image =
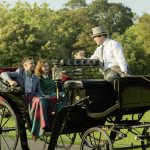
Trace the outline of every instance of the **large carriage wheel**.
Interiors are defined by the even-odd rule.
[[[19,134],[18,124],[16,116],[13,110],[9,104],[4,100],[0,100],[0,149],[3,150],[15,150],[18,142]]]
[[[92,128],[91,128],[85,132],[82,138],[80,149],[81,150],[91,150],[89,149],[96,150],[113,150],[113,147],[110,139],[107,133],[102,129],[98,127],[94,127]]]
[[[68,150],[74,143],[76,136],[75,132],[74,134],[68,134],[60,135],[58,139],[56,149],[58,149],[62,148],[64,150]]]
[[[58,150],[56,149],[68,150],[74,143],[76,137],[76,133],[71,133],[73,134],[69,134],[59,135],[57,142],[56,148],[54,149]],[[49,143],[50,137],[49,137],[51,133],[49,132],[50,133],[46,133],[43,137],[42,139],[41,137],[42,142],[43,140],[45,144],[44,145],[44,149],[46,149],[46,147],[47,147]]]

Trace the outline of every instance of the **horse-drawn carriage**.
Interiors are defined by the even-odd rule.
[[[65,90],[69,105],[56,112],[52,118],[51,123],[51,129],[50,133],[43,136],[43,140],[48,144],[48,149],[53,150],[63,141],[63,149],[69,149],[76,139],[76,134],[78,133],[81,140],[80,150],[86,150],[90,149],[95,150],[106,149],[110,150],[115,149],[127,149],[140,148],[144,150],[150,146],[150,121],[144,120],[143,119],[144,114],[150,109],[150,76],[130,76],[128,77],[121,78],[114,80],[114,83],[110,83],[106,80],[100,79],[71,79],[63,82],[63,86]],[[0,102],[0,148],[3,150],[8,149],[15,150],[18,142],[18,138],[20,138],[22,149],[29,150],[26,133],[26,129],[31,129],[28,108],[22,92],[18,89],[9,88],[1,79]],[[61,61],[61,66],[99,66],[99,62],[96,60],[70,60],[69,59]],[[119,147],[118,141],[128,138],[129,132],[135,135],[140,144],[133,145],[133,139],[129,139],[132,143],[122,147]],[[66,137],[70,140],[65,142]]]

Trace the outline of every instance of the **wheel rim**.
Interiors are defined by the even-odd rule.
[[[19,133],[18,130],[18,125],[16,116],[14,112],[8,103],[3,100],[0,100],[0,148],[3,150],[15,150],[18,142]]]
[[[95,150],[112,150],[113,148],[112,144],[108,135],[105,131],[100,128],[92,128],[88,130],[87,130],[83,136],[82,138],[80,150],[92,150],[90,149]]]

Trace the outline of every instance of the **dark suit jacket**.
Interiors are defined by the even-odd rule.
[[[23,87],[24,88],[25,88],[25,84],[26,74],[24,70],[25,69],[19,68],[14,72],[2,72],[0,76],[4,81],[7,81],[8,79],[12,79],[16,81],[17,81],[17,83]],[[30,93],[25,93],[27,94],[31,94],[37,96],[44,96],[44,95],[41,89],[40,84],[39,78],[35,75],[33,75],[33,79],[32,92]]]

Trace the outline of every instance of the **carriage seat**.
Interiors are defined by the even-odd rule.
[[[16,70],[16,68],[9,67],[7,68],[0,68],[0,74],[3,72],[8,71],[12,71],[12,72]]]
[[[76,92],[78,90],[84,90],[85,97],[89,95],[90,103],[88,106],[89,111],[94,112],[102,112],[106,110],[112,106],[116,104],[117,96],[117,94],[113,87],[107,80],[101,79],[83,79],[79,80],[69,80],[64,83],[64,85],[65,89],[69,90],[73,90],[71,91]]]
[[[115,83],[116,90],[118,91],[118,97],[120,110],[130,112],[140,112],[147,110],[145,109],[150,109],[150,76],[128,76],[130,77],[125,77],[117,79]]]

